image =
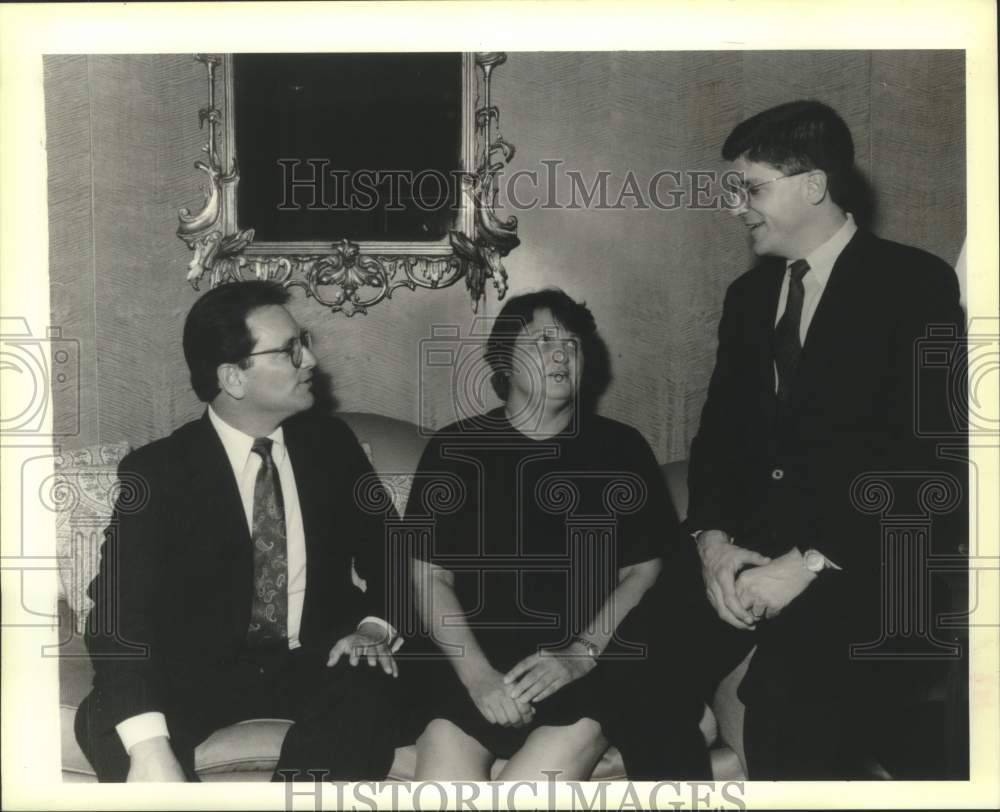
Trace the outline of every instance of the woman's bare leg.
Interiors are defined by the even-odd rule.
[[[525,743],[512,757],[498,776],[499,780],[587,780],[598,762],[608,747],[608,742],[602,732],[600,724],[588,717],[569,725],[561,726],[541,726],[530,734]],[[552,776],[550,771],[559,771],[558,775]]]
[[[450,780],[489,781],[489,770],[495,758],[483,745],[451,722],[443,719],[434,719],[427,726],[416,742],[417,758],[414,780]]]

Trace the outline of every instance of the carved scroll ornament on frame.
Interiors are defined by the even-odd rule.
[[[499,132],[499,112],[491,97],[491,72],[507,60],[504,53],[473,54],[195,55],[207,73],[208,104],[199,110],[199,125],[208,131],[202,157],[194,166],[205,175],[204,202],[198,211],[180,208],[178,234],[192,252],[186,279],[197,289],[206,279],[210,287],[248,279],[269,279],[301,290],[331,312],[354,316],[387,299],[399,288],[439,290],[464,280],[475,312],[490,283],[501,300],[508,290],[503,258],[519,244],[516,216],[500,217],[495,210],[499,175],[514,157],[514,148]],[[422,113],[440,130],[437,141],[407,135],[407,128],[424,131],[415,115]],[[275,101],[262,103],[252,82],[255,67],[261,67],[259,85],[272,81]],[[253,119],[240,98],[257,101],[259,114],[268,104],[287,105],[287,109]],[[369,166],[374,145],[402,154],[403,170],[384,154],[375,156],[384,166]],[[342,77],[345,97],[330,103],[329,85]],[[430,200],[427,181],[432,175],[442,192]],[[304,146],[294,144],[295,134],[308,132],[313,140]],[[248,153],[243,162],[247,189],[241,190],[240,150]],[[386,97],[405,92],[397,110]],[[340,153],[323,158],[317,143]],[[224,88],[221,103],[217,98],[217,82]],[[277,155],[258,148],[265,141]],[[321,96],[326,108],[314,103]]]

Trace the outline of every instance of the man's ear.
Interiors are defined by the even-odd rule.
[[[809,171],[806,181],[806,189],[808,202],[816,206],[822,202],[828,197],[828,179],[827,174],[822,170],[817,169]]]
[[[238,364],[232,363],[223,363],[217,369],[217,378],[220,389],[236,400],[243,399],[245,392],[245,372]]]

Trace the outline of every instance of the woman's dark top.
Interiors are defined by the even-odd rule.
[[[615,588],[620,567],[659,558],[671,559],[671,550],[692,545],[680,529],[659,468],[649,446],[637,430],[596,415],[575,420],[556,436],[538,441],[512,428],[501,408],[449,426],[434,435],[423,454],[409,498],[406,520],[420,541],[414,555],[454,572],[456,596],[465,612],[464,618],[493,668],[503,673],[542,647],[561,647],[584,630]],[[499,756],[510,756],[533,728],[505,728],[485,722],[438,647],[426,639],[407,644],[411,657],[422,651],[433,659],[412,662],[424,709],[419,722],[447,717]],[[610,672],[620,677],[645,660],[646,623],[637,622],[642,613],[634,611],[619,629],[595,670],[539,703],[534,724],[567,724],[585,716],[601,720],[621,710],[608,704],[617,691],[602,681]]]

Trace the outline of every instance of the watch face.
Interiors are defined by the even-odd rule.
[[[814,550],[809,550],[804,557],[804,562],[807,569],[813,572],[819,572],[825,568],[825,561],[822,555],[818,552]]]

